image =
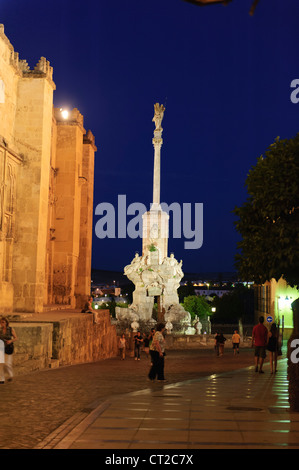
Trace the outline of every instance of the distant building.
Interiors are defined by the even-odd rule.
[[[40,59],[34,69],[30,69],[26,61],[20,59],[4,32],[4,26],[0,24],[0,308],[2,313],[23,312],[43,312],[46,305],[59,304],[80,308],[90,293],[94,165],[95,141],[91,131],[86,132],[83,126],[83,117],[76,108],[66,114],[53,107],[53,93],[56,87],[53,81],[53,69],[44,57]]]
[[[196,295],[212,297],[213,295],[217,295],[219,298],[226,294],[231,292],[231,289],[211,289],[199,288],[195,288],[195,290],[194,290]]]
[[[118,297],[113,295],[109,296],[106,294],[102,297],[97,297],[96,295],[93,299],[93,307],[96,309],[103,307],[107,308],[109,307],[109,303],[113,301],[117,304],[123,304],[127,305],[128,301],[127,296],[122,296],[121,293]]]
[[[107,295],[108,296],[120,296],[121,294],[121,288],[117,286],[97,285],[96,285],[92,287],[92,295],[97,296],[103,296]]]

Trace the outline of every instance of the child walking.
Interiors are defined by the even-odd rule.
[[[126,352],[127,341],[126,340],[125,334],[122,334],[119,340],[119,348],[121,359],[121,360],[125,360]]]

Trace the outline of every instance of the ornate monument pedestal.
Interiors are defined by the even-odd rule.
[[[178,263],[174,256],[164,257],[159,264],[159,252],[153,244],[150,252],[140,257],[137,253],[130,265],[126,266],[124,272],[129,279],[134,283],[135,287],[133,294],[133,304],[127,309],[120,308],[117,312],[117,318],[121,320],[125,318],[145,322],[151,322],[153,309],[155,301],[158,303],[158,320],[173,323],[179,323],[189,325],[191,318],[189,313],[185,311],[180,304],[177,292],[183,273],[181,268],[182,262]]]
[[[185,327],[190,326],[191,318],[190,314],[183,309],[179,302],[177,290],[183,277],[182,260],[179,264],[172,253],[168,258],[168,239],[169,215],[161,209],[160,202],[160,155],[162,143],[162,129],[161,125],[165,108],[157,103],[154,107],[155,111],[153,121],[156,125],[153,141],[155,151],[154,166],[153,197],[153,203],[150,210],[143,215],[143,233],[142,256],[136,254],[131,263],[124,268],[124,274],[134,283],[133,302],[128,309],[116,308],[116,315],[118,320],[125,320],[135,322],[146,322],[150,324],[154,322],[152,316],[154,303],[158,303],[158,321],[166,321],[171,331],[173,324],[179,324],[184,332]]]

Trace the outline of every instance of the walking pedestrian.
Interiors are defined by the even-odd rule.
[[[269,351],[270,359],[270,366],[271,374],[276,373],[277,371],[277,367],[278,347],[279,347],[278,340],[279,331],[277,327],[276,323],[272,323],[268,336],[267,350]]]
[[[143,336],[143,349],[145,353],[147,358],[149,357],[149,335],[145,334]]]
[[[235,330],[233,336],[232,334],[232,339],[233,349],[234,355],[239,354],[239,350],[240,340],[241,339],[239,334],[237,330]]]
[[[125,360],[126,353],[127,341],[124,333],[123,333],[120,338],[119,341],[119,346],[118,344],[121,360]]]
[[[134,337],[134,350],[135,360],[140,360],[140,352],[141,346],[143,342],[143,338],[140,331],[138,331],[136,335]]]
[[[149,352],[151,359],[151,365],[153,364],[152,353],[153,352],[151,348],[151,346],[156,330],[155,328],[152,328],[149,335]]]
[[[158,382],[165,382],[164,371],[165,344],[165,339],[163,335],[165,328],[165,324],[160,322],[157,326],[156,331],[151,344],[150,349],[152,352],[152,365],[148,377],[152,382],[157,377]]]
[[[216,344],[216,348],[217,356],[223,356],[224,350],[224,344],[226,340],[222,333],[217,333],[217,335],[215,337]]]
[[[254,345],[255,351],[254,349],[255,359],[255,372],[264,373],[263,369],[263,365],[266,354],[266,347],[268,340],[268,329],[264,325],[264,317],[260,315],[258,324],[254,326],[252,333],[252,348]]]
[[[214,345],[214,350],[216,351],[216,355],[219,356],[219,342],[218,344],[217,339],[219,335],[219,334],[217,331],[214,337],[215,342]]]
[[[13,361],[14,343],[17,339],[16,333],[13,328],[9,326],[9,320],[5,317],[0,318],[0,338],[4,343],[5,347],[4,348],[4,362],[0,363],[0,384],[5,384],[5,371],[8,375],[8,382],[12,381],[13,377]]]

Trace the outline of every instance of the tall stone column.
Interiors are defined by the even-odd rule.
[[[161,158],[161,147],[163,143],[162,135],[163,129],[161,125],[164,115],[165,108],[157,102],[154,106],[154,116],[152,121],[155,123],[154,137],[152,142],[153,142],[155,152],[154,161],[154,169],[153,192],[153,209],[160,209],[160,182],[161,166],[160,162]]]
[[[95,143],[95,139],[91,131],[88,131],[86,135],[83,136],[83,152],[81,178],[84,182],[82,186],[81,197],[81,210],[80,233],[79,260],[78,264],[77,281],[75,290],[76,302],[76,308],[82,308],[86,301],[86,297],[90,295],[91,281],[91,268],[92,246],[92,230],[93,216],[94,164],[94,157],[97,150]]]
[[[43,311],[45,274],[47,231],[51,138],[53,97],[53,92],[55,85],[52,79],[52,69],[45,58],[41,58],[34,70],[21,72],[18,82],[16,109],[14,129],[14,137],[19,153],[23,155],[24,162],[19,171],[17,190],[16,219],[16,241],[13,254],[13,269],[12,276],[14,288],[14,311],[35,312]]]
[[[133,302],[126,312],[117,312],[117,318],[138,321],[152,322],[152,311],[155,298],[157,298],[159,315],[159,321],[178,322],[184,330],[184,324],[190,325],[190,314],[180,306],[177,291],[184,273],[181,268],[182,262],[178,263],[173,254],[168,258],[168,237],[169,215],[162,210],[160,203],[160,183],[161,171],[160,167],[162,139],[162,129],[161,125],[165,108],[157,102],[154,106],[155,112],[153,120],[155,126],[153,142],[155,153],[154,157],[153,202],[150,210],[143,215],[143,226],[142,257],[137,254],[130,264],[124,268],[125,275],[134,283]]]
[[[164,106],[157,103],[154,106],[155,113],[152,121],[155,122],[156,127],[154,131],[154,137],[152,141],[154,148],[154,160],[153,183],[153,202],[150,210],[143,215],[143,245],[142,252],[143,256],[151,258],[155,257],[154,251],[156,250],[156,255],[160,264],[167,255],[168,249],[168,235],[169,217],[167,213],[162,211],[160,204],[161,172],[161,148],[163,143],[162,134],[163,130],[161,125],[165,110]]]
[[[153,191],[153,204],[152,209],[160,209],[160,192],[161,170],[161,148],[163,143],[162,134],[162,129],[158,130],[155,130],[154,133],[153,143],[154,147],[154,168]]]
[[[68,119],[63,119],[59,110],[55,109],[55,115],[57,123],[56,162],[57,169],[55,193],[56,202],[55,233],[55,238],[53,258],[53,303],[69,305],[73,308],[76,308],[75,289],[77,281],[78,264],[81,232],[80,230],[81,220],[81,191],[86,179],[82,175],[83,136],[85,132],[83,125],[83,117],[75,107],[70,113]]]

